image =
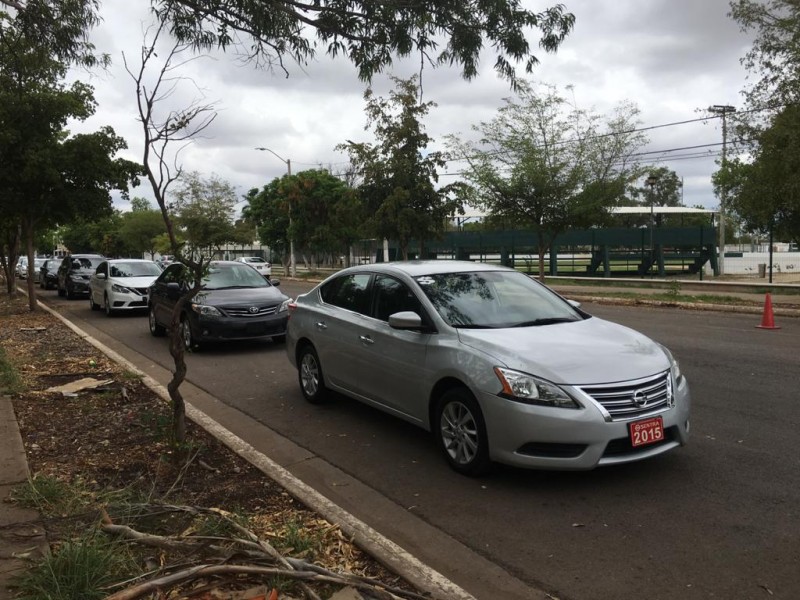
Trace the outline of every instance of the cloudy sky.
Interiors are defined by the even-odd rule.
[[[576,17],[575,29],[556,54],[538,54],[541,61],[531,79],[560,87],[575,86],[572,95],[580,107],[606,113],[623,100],[638,105],[642,127],[648,127],[649,151],[684,180],[684,204],[717,208],[710,181],[722,136],[720,119],[703,120],[710,105],[740,105],[746,74],[739,62],[751,43],[728,16],[728,0],[560,0]],[[242,64],[232,52],[193,60],[180,73],[187,78],[168,101],[184,107],[192,100],[214,104],[218,115],[210,128],[179,155],[183,167],[209,177],[212,173],[235,186],[240,195],[286,173],[286,160],[291,160],[292,171],[323,167],[335,172],[346,164],[346,157],[334,147],[345,140],[373,142],[365,126],[363,86],[348,60],[320,57],[309,66],[288,65],[290,73],[261,71]],[[128,158],[141,162],[142,150],[133,81],[123,68],[123,52],[130,63],[138,66],[144,32],[150,23],[146,0],[104,2],[103,24],[92,33],[97,50],[110,54],[114,64],[108,72],[74,75],[94,85],[98,113],[85,123],[72,125],[72,131],[93,130],[108,123],[129,142]],[[486,67],[477,79],[466,83],[455,69],[426,70],[423,76],[424,100],[436,102],[425,123],[427,132],[440,143],[446,134],[467,134],[472,124],[491,119],[511,92],[506,82],[497,78],[491,68],[493,57],[487,56]],[[390,74],[405,78],[419,71],[417,60],[396,64]],[[374,91],[384,97],[391,88],[386,75],[373,80]],[[132,195],[153,198],[145,185],[132,190]],[[537,11],[551,4],[541,0],[524,0]],[[256,149],[266,146],[282,158]],[[117,207],[127,209],[129,204],[117,198]],[[455,162],[449,169],[455,174],[460,168]],[[442,183],[457,175],[444,174]],[[692,151],[679,149],[709,145]]]

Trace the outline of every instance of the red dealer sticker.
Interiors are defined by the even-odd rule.
[[[664,439],[664,433],[662,417],[655,417],[635,422],[629,424],[629,428],[631,441],[633,447],[637,447],[651,444],[659,442]]]

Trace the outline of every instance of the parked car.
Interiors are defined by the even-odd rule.
[[[33,279],[35,284],[40,283],[40,271],[42,264],[48,259],[44,258],[34,258]],[[27,270],[25,274],[27,277]]]
[[[271,276],[271,264],[260,257],[256,256],[246,256],[235,259],[239,262],[242,262],[251,266],[264,276],[268,278]]]
[[[39,284],[41,288],[47,290],[56,288],[58,283],[58,269],[61,263],[62,259],[58,258],[46,258],[42,263],[39,269]]]
[[[89,282],[89,302],[91,310],[97,310],[102,307],[107,316],[111,316],[119,311],[146,310],[148,306],[149,288],[162,271],[153,261],[140,259],[114,259],[101,262],[97,267]]]
[[[105,259],[102,255],[92,254],[75,254],[65,256],[62,260],[58,270],[57,290],[59,296],[65,296],[70,299],[74,298],[78,295],[88,294],[89,290],[89,282],[92,275],[99,264]]]
[[[28,261],[27,256],[20,256],[17,261],[15,268],[15,273],[18,278],[22,279],[26,278],[27,274],[27,267]]]
[[[180,321],[181,334],[187,349],[208,342],[255,339],[271,339],[281,343],[285,338],[290,298],[278,291],[279,280],[269,281],[249,266],[235,261],[211,261],[207,275],[203,281],[204,287],[185,308]],[[161,336],[165,334],[171,322],[172,311],[178,299],[189,287],[186,267],[180,263],[173,263],[166,268],[151,286],[149,297],[149,327],[152,335]]]
[[[297,369],[302,395],[312,403],[322,402],[332,389],[431,431],[449,466],[466,476],[485,473],[494,461],[521,467],[549,469],[584,469],[645,459],[685,444],[689,438],[690,390],[676,360],[666,348],[631,329],[594,317],[537,281],[510,268],[471,262],[437,260],[362,265],[342,270],[292,302],[287,337],[287,357]]]

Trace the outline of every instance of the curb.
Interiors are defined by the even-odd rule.
[[[313,489],[245,441],[228,430],[190,403],[186,401],[186,416],[238,455],[252,464],[283,487],[294,497],[329,521],[340,526],[343,532],[351,538],[355,544],[391,570],[419,589],[430,594],[432,598],[440,600],[477,600],[473,596],[438,572],[424,564],[402,548]],[[57,318],[81,338],[127,369],[141,376],[142,382],[167,402],[171,402],[166,388],[118,353],[86,333],[54,310],[37,300],[37,304],[44,310]]]

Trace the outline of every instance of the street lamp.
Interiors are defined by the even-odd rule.
[[[296,277],[296,266],[294,244],[292,229],[292,218],[291,203],[290,201],[288,206],[289,220],[289,230],[288,234],[290,247],[290,277]],[[291,163],[290,159],[285,159],[269,148],[263,147],[255,147],[256,150],[269,152],[284,163],[287,167],[287,172],[288,176],[291,176]]]
[[[650,216],[650,244],[651,260],[654,260],[655,253],[654,248],[654,228],[655,224],[654,211],[654,203],[655,201],[654,188],[658,181],[657,177],[650,175],[645,181],[645,185],[650,186],[650,209],[651,207]]]

